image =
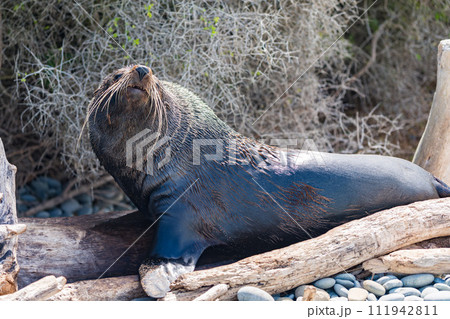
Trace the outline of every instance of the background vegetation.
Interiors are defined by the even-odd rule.
[[[321,151],[353,153],[374,153],[394,155],[410,159],[425,125],[435,86],[436,53],[439,41],[450,37],[450,6],[448,0],[356,1],[352,0],[298,1],[186,1],[22,0],[3,0],[0,5],[0,136],[4,142],[9,160],[19,167],[18,184],[22,185],[42,174],[62,179],[90,179],[103,173],[91,150],[85,131],[79,148],[77,142],[90,98],[103,76],[124,65],[138,63],[149,65],[159,78],[176,82],[191,89],[204,99],[224,121],[243,134],[270,142],[274,138],[313,139]]]

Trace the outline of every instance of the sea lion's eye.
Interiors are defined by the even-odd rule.
[[[114,77],[114,81],[116,81],[122,77],[122,74],[116,74]]]

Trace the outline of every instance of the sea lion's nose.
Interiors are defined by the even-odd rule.
[[[135,70],[139,75],[139,76],[141,82],[145,75],[147,75],[149,73],[149,69],[148,68],[143,66],[140,66],[135,69]]]

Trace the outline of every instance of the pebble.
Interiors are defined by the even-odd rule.
[[[427,295],[431,293],[434,293],[439,291],[439,290],[433,287],[428,287],[424,289],[421,293],[421,297],[423,298]]]
[[[369,294],[367,290],[360,288],[351,288],[348,292],[348,300],[351,301],[364,301],[367,299],[368,295]]]
[[[418,289],[420,290],[418,291],[423,292],[423,290],[427,289],[426,288],[432,287],[435,288],[431,285],[427,285],[429,286],[425,286]]]
[[[62,191],[62,186],[60,182],[57,180],[52,178],[46,177],[40,177],[40,180],[43,182],[47,183],[49,187],[58,190]]]
[[[403,282],[401,280],[397,279],[391,279],[383,284],[383,286],[387,291],[394,288],[401,287],[403,286]]]
[[[331,291],[327,291],[330,297],[330,298],[339,297],[334,291],[335,290],[329,290]]]
[[[421,296],[421,292],[418,289],[410,287],[397,287],[399,288],[394,288],[389,291],[390,295],[392,293],[400,293],[404,295],[405,297],[410,295]]]
[[[17,204],[17,208],[18,212],[24,212],[28,210],[28,206],[24,204]]]
[[[335,298],[331,298],[330,301],[340,301],[338,302],[343,301],[348,301],[348,298],[344,297],[333,297]]]
[[[406,296],[404,300],[405,301],[422,301],[424,300],[420,297],[413,295],[409,295],[411,296]]]
[[[295,297],[297,298],[303,296],[305,288],[309,285],[302,285],[298,287],[297,287],[294,293]]]
[[[334,286],[336,282],[336,280],[332,278],[322,278],[324,279],[320,279],[315,282],[314,283],[313,285],[318,288],[324,289],[328,289]]]
[[[337,295],[341,297],[346,297],[347,299],[348,293],[348,289],[343,286],[339,284],[335,284],[333,288]]]
[[[25,202],[37,202],[37,198],[35,196],[28,194],[24,194],[26,195],[22,195],[20,199]]]
[[[357,288],[362,288],[361,283],[357,280],[355,281],[354,282],[354,287]]]
[[[343,286],[348,289],[351,288],[353,288],[355,284],[353,283],[355,282],[347,280],[341,279],[336,279],[336,283],[337,283]]]
[[[445,283],[445,280],[442,279],[438,277],[435,277],[434,279],[434,283]]]
[[[58,208],[53,208],[55,209],[50,210],[50,217],[61,217],[63,214],[62,210]]]
[[[142,297],[138,298],[135,298],[130,301],[153,301],[157,300],[155,298],[147,297]]]
[[[355,281],[356,279],[356,278],[353,274],[347,273],[343,273],[339,274],[333,277],[336,279],[340,279],[344,280]]]
[[[381,301],[402,301],[406,298],[405,297],[403,294],[397,293],[393,293],[385,295],[384,295],[379,298],[378,300]]]
[[[371,292],[377,296],[381,296],[385,294],[386,290],[385,289],[382,285],[374,281],[370,280],[365,280],[363,283],[363,287],[370,292]]]
[[[368,293],[368,295],[367,300],[370,301],[377,301],[377,297],[372,293]]]
[[[42,201],[47,199],[48,198],[49,186],[48,184],[38,179],[36,179],[30,183],[31,188],[33,189],[33,193]]]
[[[81,194],[75,197],[76,200],[83,205],[89,204],[90,205],[92,204],[93,200],[91,196],[89,194],[85,193],[83,194]]]
[[[388,275],[381,277],[375,281],[378,283],[381,285],[382,285],[387,282],[394,279],[399,279],[395,276],[391,275]]]
[[[274,301],[273,297],[265,291],[255,287],[248,286],[244,286],[238,290],[237,297],[239,301]]]
[[[441,291],[450,291],[450,286],[449,286],[444,283],[437,283],[433,285],[433,287]]]
[[[296,301],[302,301],[303,297],[301,296],[297,298]]]
[[[434,276],[431,274],[414,274],[416,275],[411,275],[403,277],[401,280],[402,281],[404,286],[407,287],[413,287],[417,288],[422,287],[428,285],[434,281]]]
[[[450,278],[449,278],[445,280],[445,282],[449,287],[450,285]]]
[[[36,212],[35,217],[40,218],[48,218],[50,217],[50,213],[46,211],[41,211],[37,213]]]
[[[275,300],[277,301],[292,301],[294,300],[288,297],[280,297]]]
[[[439,291],[437,292],[431,293],[424,297],[424,300],[427,301],[450,301],[450,291]]]
[[[61,203],[61,208],[65,214],[72,214],[72,216],[74,212],[82,208],[82,207],[79,202],[74,199],[70,199],[68,200],[62,204]]]
[[[77,216],[88,215],[94,214],[93,213],[93,208],[90,206],[84,206],[79,210],[77,212]]]

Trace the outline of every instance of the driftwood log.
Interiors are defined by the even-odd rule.
[[[67,280],[63,277],[47,276],[25,287],[14,293],[8,294],[9,295],[0,296],[0,301],[44,301],[58,292],[62,290]]]
[[[444,40],[439,43],[437,62],[438,60],[437,71],[437,79],[436,90],[433,101],[427,124],[414,157],[413,162],[422,167],[447,183],[450,183],[450,89],[450,40]]]
[[[366,261],[363,264],[363,268],[373,273],[379,273],[390,272],[406,274],[429,273],[437,274],[450,273],[450,248],[440,248],[436,249],[422,249],[400,250],[396,251],[384,256]]]
[[[239,288],[246,285],[261,287],[270,294],[279,293],[313,281],[317,279],[335,274],[377,256],[381,256],[405,246],[431,238],[450,235],[450,198],[418,202],[405,206],[401,206],[379,212],[365,218],[347,223],[336,228],[319,237],[292,245],[285,248],[247,258],[232,264],[183,275],[171,285],[172,290],[166,298],[181,300],[192,300],[217,283],[227,284],[231,288],[218,299],[225,300],[234,299]]]
[[[14,293],[17,289],[17,285],[16,281],[19,270],[19,266],[17,262],[16,254],[17,248],[17,236],[25,231],[26,226],[17,224],[17,219],[15,195],[15,179],[16,167],[8,162],[6,156],[2,141],[0,138],[0,295]]]

